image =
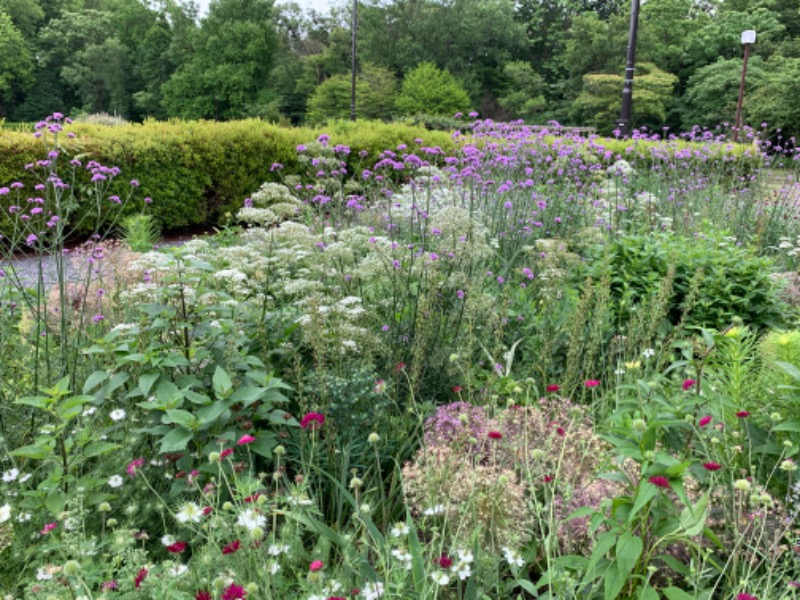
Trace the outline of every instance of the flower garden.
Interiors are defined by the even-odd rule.
[[[0,274],[0,588],[9,599],[456,599],[780,599],[800,596],[800,490],[795,460],[800,444],[800,305],[797,153],[781,139],[733,145],[722,132],[697,129],[682,135],[637,132],[630,141],[574,136],[487,121],[466,121],[451,152],[417,137],[373,155],[319,134],[296,148],[301,174],[273,163],[274,179],[254,190],[224,227],[177,247],[148,248],[149,228],[133,244],[115,238],[125,215],[148,212],[160,199],[139,197],[139,182],[73,148],[69,120],[56,113],[36,126],[43,156],[19,170],[38,183],[0,182],[3,211]],[[72,246],[83,219],[91,219],[98,235]]]

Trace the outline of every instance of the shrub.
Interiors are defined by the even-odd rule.
[[[442,71],[433,64],[425,62],[419,65],[407,74],[403,82],[401,92],[396,103],[397,109],[402,113],[407,115],[421,113],[427,113],[433,115],[451,115],[458,112],[467,112],[470,108],[470,99],[465,90],[447,70]]]

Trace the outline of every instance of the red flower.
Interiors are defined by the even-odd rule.
[[[325,420],[325,416],[323,414],[314,412],[310,412],[303,417],[300,424],[301,428],[305,430],[309,430],[314,431],[321,428],[324,424]]]
[[[208,507],[204,507],[202,511],[203,516],[206,516],[212,513],[214,509],[212,506],[206,506]]]
[[[688,391],[690,389],[696,384],[696,380],[692,379],[687,379],[683,381],[682,387],[684,391]]]
[[[545,475],[542,479],[543,482],[545,483],[549,483],[553,481],[554,477],[550,475]]]
[[[195,600],[212,600],[211,594],[207,591],[198,591],[195,596]]]
[[[720,469],[723,467],[720,464],[712,461],[708,461],[710,462],[703,463],[703,467],[708,470],[711,471],[715,471]]]
[[[502,439],[503,436],[501,432],[495,431],[489,431],[487,436],[491,439],[493,439],[497,440]]]
[[[237,585],[233,583],[224,590],[221,599],[224,600],[239,600],[245,598],[247,593],[242,586]]]
[[[458,393],[462,392],[463,389],[462,386],[455,386],[451,389],[454,393]]]
[[[736,417],[741,418],[745,418],[749,417],[751,413],[747,411],[737,411],[739,412],[735,413]]]
[[[245,498],[244,497],[244,502],[247,503],[251,503],[257,500],[259,496],[262,496],[261,492],[257,492]]]
[[[178,541],[166,547],[167,551],[174,554],[179,554],[185,551],[187,547],[187,543],[182,541]]]
[[[406,364],[401,362],[396,364],[395,369],[396,372],[402,371],[406,368]]]
[[[555,384],[551,384],[546,386],[546,392],[549,393],[557,392],[560,390],[560,386]]]
[[[434,563],[443,569],[447,569],[451,567],[453,563],[452,559],[446,555],[442,554],[438,559],[434,559]]]
[[[232,454],[233,454],[234,450],[232,448],[228,448],[223,450],[220,454],[220,458],[223,459]]]
[[[324,567],[324,563],[320,560],[315,560],[310,564],[309,569],[312,572],[316,572],[322,570]]]
[[[700,427],[704,427],[708,425],[712,420],[712,416],[704,416],[699,420],[698,424]]]
[[[54,522],[46,524],[45,524],[43,528],[40,532],[41,535],[44,535],[48,533],[54,529],[58,526],[58,522]]]
[[[588,380],[584,382],[585,387],[589,388],[593,388],[599,386],[601,382],[599,381],[601,380]]]
[[[246,445],[256,441],[256,439],[253,435],[245,434],[237,441],[237,445],[242,446],[242,445]]]
[[[346,598],[345,597],[335,596],[330,596],[332,597],[328,597],[327,600],[346,600]]]
[[[669,479],[663,476],[652,476],[647,480],[658,487],[666,489],[670,489],[671,488],[670,484]]]
[[[751,595],[747,593],[739,593],[736,598],[736,600],[757,600],[759,599],[755,596]]]
[[[140,588],[141,583],[147,576],[148,572],[146,568],[141,568],[138,572],[135,578],[134,584],[136,589]]]
[[[564,437],[566,434],[566,432],[564,428],[559,426],[555,428],[557,433],[560,437]]]
[[[240,549],[240,540],[237,539],[229,544],[223,547],[222,552],[225,555],[232,554],[236,552],[236,551]]]

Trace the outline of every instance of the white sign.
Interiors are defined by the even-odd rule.
[[[756,30],[747,30],[741,33],[741,44],[751,44],[755,43],[756,39]]]

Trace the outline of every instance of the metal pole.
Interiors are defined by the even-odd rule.
[[[743,98],[745,86],[746,72],[749,53],[750,44],[746,42],[744,52],[743,66],[739,90],[733,137],[733,142],[738,142],[739,132],[741,126],[741,122]]]
[[[351,121],[356,121],[356,72],[357,26],[358,22],[357,18],[358,0],[353,0],[352,13],[352,22],[351,26],[352,32],[352,45],[351,68],[351,98],[350,117]]]
[[[621,137],[628,137],[630,133],[631,118],[633,101],[632,100],[635,65],[635,56],[637,37],[640,0],[631,0],[631,11],[628,43],[627,50],[627,58],[622,96],[621,111],[620,119],[617,122],[617,127],[620,131]]]

